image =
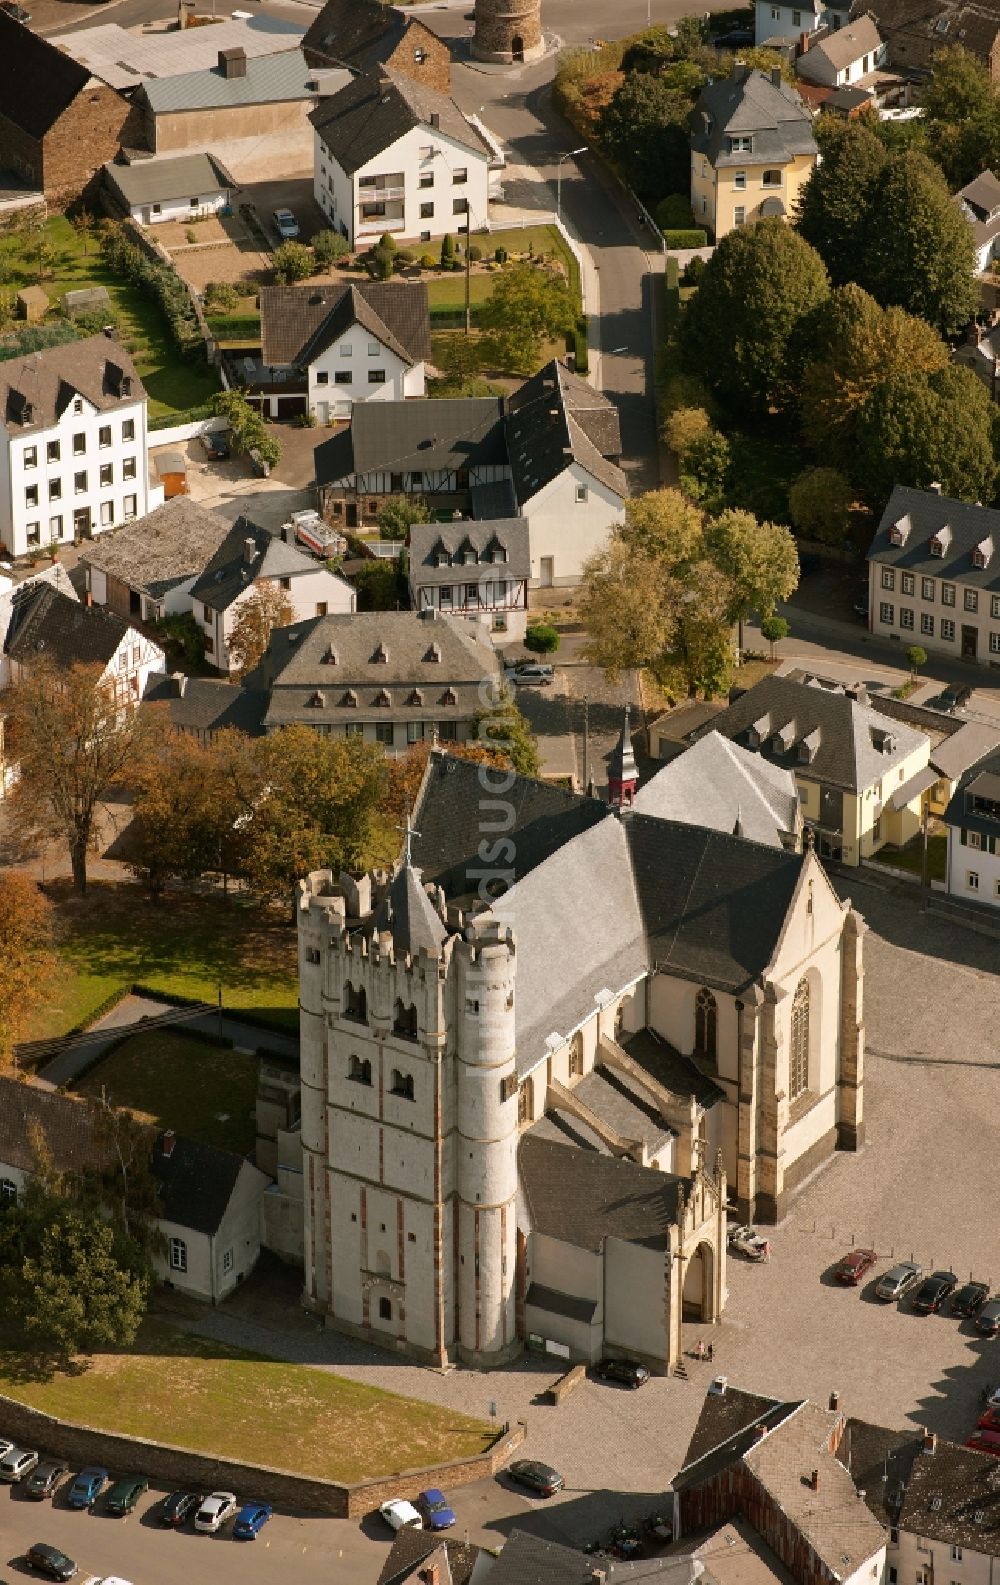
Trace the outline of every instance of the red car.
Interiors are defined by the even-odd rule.
[[[965,1444],[967,1448],[988,1453],[1000,1459],[1000,1430],[981,1429],[973,1433]]]
[[[1000,1407],[991,1407],[977,1420],[977,1430],[1000,1433]]]
[[[872,1249],[857,1249],[844,1256],[836,1268],[835,1274],[838,1281],[843,1284],[857,1286],[878,1260],[877,1253]]]

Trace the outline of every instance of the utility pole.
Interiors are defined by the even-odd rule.
[[[583,790],[586,795],[590,786],[589,765],[589,697],[584,695],[583,702],[584,717],[583,736]]]
[[[557,164],[557,219],[561,217],[561,191],[563,162],[567,159],[575,157],[587,152],[587,146],[582,146],[576,149],[564,153],[558,157]]]

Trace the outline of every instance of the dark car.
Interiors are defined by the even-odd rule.
[[[852,1250],[842,1258],[835,1270],[835,1276],[840,1284],[857,1286],[876,1263],[878,1257],[875,1250],[868,1248]]]
[[[870,613],[870,590],[866,583],[859,591],[854,601],[853,608],[854,613],[867,621]]]
[[[971,686],[962,684],[954,684],[947,687],[938,695],[928,700],[927,704],[933,708],[949,713],[964,709],[970,701],[972,690]]]
[[[67,1465],[56,1462],[45,1462],[39,1464],[22,1485],[22,1492],[31,1499],[40,1500],[52,1497],[61,1482],[69,1472]]]
[[[958,1280],[954,1272],[938,1271],[925,1278],[914,1294],[912,1300],[912,1309],[918,1314],[929,1314],[938,1312],[946,1299],[952,1294],[958,1285]]]
[[[90,1466],[83,1469],[74,1479],[68,1493],[67,1502],[69,1507],[76,1509],[87,1509],[93,1506],[108,1479],[108,1472],[100,1467]]]
[[[200,438],[202,446],[209,461],[228,460],[231,454],[229,441],[224,434],[216,432],[204,433]]]
[[[951,1299],[951,1313],[970,1318],[976,1315],[989,1297],[989,1285],[981,1282],[970,1281],[958,1289]]]
[[[450,1528],[456,1524],[456,1517],[442,1491],[437,1488],[430,1488],[420,1493],[414,1503],[423,1518],[425,1530],[436,1531]]]
[[[78,1565],[58,1549],[45,1543],[34,1543],[25,1554],[25,1562],[33,1571],[44,1574],[55,1581],[69,1581],[78,1571]]]
[[[564,1478],[551,1467],[536,1460],[516,1460],[508,1466],[508,1475],[518,1483],[547,1497],[553,1495],[564,1487]]]
[[[594,1367],[594,1374],[602,1379],[622,1383],[635,1390],[649,1380],[650,1374],[646,1367],[637,1362],[619,1359],[604,1358]]]
[[[140,1498],[148,1489],[149,1481],[144,1477],[123,1477],[116,1481],[109,1490],[105,1499],[105,1512],[111,1516],[124,1517],[134,1510]]]
[[[976,1330],[985,1336],[990,1337],[995,1336],[1000,1330],[1000,1299],[994,1297],[981,1307],[975,1319]]]
[[[200,1506],[202,1499],[200,1494],[185,1492],[175,1492],[168,1495],[161,1504],[158,1517],[161,1527],[180,1528],[186,1521]]]

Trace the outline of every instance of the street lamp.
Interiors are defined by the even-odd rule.
[[[561,198],[562,164],[566,159],[575,157],[587,152],[587,146],[583,146],[564,153],[558,157],[557,164],[557,218],[561,218]]]

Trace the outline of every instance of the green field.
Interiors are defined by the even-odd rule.
[[[327,1371],[264,1358],[149,1321],[130,1352],[110,1352],[87,1357],[83,1371],[58,1372],[44,1380],[32,1379],[30,1362],[13,1349],[0,1350],[0,1392],[48,1414],[122,1434],[165,1442],[200,1452],[337,1481],[351,1482],[481,1453],[494,1437],[489,1425],[445,1409],[343,1379]]]
[[[241,900],[208,895],[195,897],[170,894],[159,903],[150,902],[139,886],[92,882],[84,899],[77,898],[65,882],[48,888],[55,905],[59,967],[31,1033],[33,1038],[54,1037],[82,1023],[117,989],[134,982],[191,999],[215,1003],[221,984],[224,1006],[229,1011],[251,1010],[279,1027],[297,1028],[297,972],[295,931],[277,912],[269,915]]]
[[[12,233],[0,238],[0,276],[4,290],[12,294],[28,285],[41,285],[49,297],[53,315],[66,291],[102,286],[108,290],[124,342],[129,349],[149,397],[150,418],[188,410],[209,401],[219,387],[215,372],[204,363],[190,363],[180,359],[158,306],[142,294],[136,286],[115,276],[105,265],[94,235],[83,239],[64,216],[52,216],[37,233]],[[40,281],[37,253],[39,237],[52,249]]]
[[[252,1153],[255,1142],[256,1058],[242,1052],[222,1048],[170,1027],[134,1035],[93,1066],[72,1089],[99,1098],[103,1092],[114,1105],[126,1107],[137,1119],[161,1129],[171,1128],[190,1138],[243,1155]]]

